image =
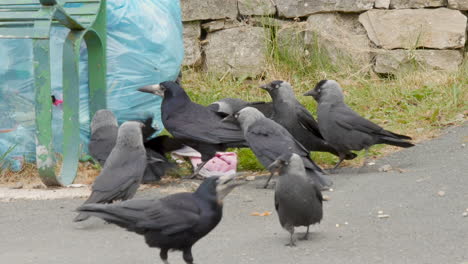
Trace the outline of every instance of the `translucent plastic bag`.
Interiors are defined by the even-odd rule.
[[[154,124],[163,129],[160,117],[160,98],[135,91],[140,86],[157,83],[167,80],[174,80],[178,75],[183,58],[183,44],[181,14],[179,1],[171,0],[107,0],[107,107],[115,113],[119,123],[128,120],[142,120],[154,114]],[[35,157],[34,93],[32,59],[32,39],[0,39],[0,151],[9,146],[16,144],[15,150],[10,153],[9,157],[24,156],[27,161],[34,161]],[[62,99],[62,45],[69,30],[62,27],[53,27],[51,42],[51,64],[52,94],[58,99]],[[89,118],[87,76],[87,55],[85,43],[81,47],[80,70],[80,134],[83,151],[87,152],[87,145],[89,138]],[[61,152],[62,111],[60,105],[53,106],[54,147],[57,152]]]

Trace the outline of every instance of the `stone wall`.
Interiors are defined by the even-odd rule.
[[[286,0],[181,0],[184,26],[184,41],[186,53],[184,65],[200,67],[207,71],[223,74],[230,73],[236,76],[253,76],[261,74],[265,70],[266,48],[273,36],[286,45],[292,39],[298,40],[306,55],[312,44],[317,43],[326,50],[333,63],[341,63],[345,58],[354,64],[370,68],[381,74],[391,74],[414,62],[428,69],[453,71],[458,69],[467,51],[467,26],[468,0]],[[264,29],[273,26],[275,31]]]

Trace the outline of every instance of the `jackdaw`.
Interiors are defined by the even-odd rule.
[[[301,157],[304,163],[308,175],[319,187],[324,188],[330,187],[332,183],[328,176],[324,174],[323,170],[310,159],[309,151],[302,146],[286,129],[274,121],[265,117],[260,111],[252,107],[247,107],[242,109],[233,116],[239,123],[244,133],[245,138],[253,152],[262,165],[266,168],[280,156],[295,153]],[[263,188],[266,188],[273,174],[271,174]],[[226,122],[232,119],[232,116],[226,117]]]
[[[217,151],[223,151],[230,147],[247,147],[242,131],[236,124],[221,122],[222,118],[207,107],[198,104],[191,101],[189,97],[180,85],[174,82],[169,81],[156,85],[149,85],[138,89],[139,91],[158,95],[163,97],[161,109],[162,115],[162,121],[166,129],[175,139],[179,140],[184,144],[191,147],[201,153],[201,158],[202,162],[195,170],[192,177],[196,176],[200,170],[209,160],[215,156]]]
[[[320,131],[325,138],[339,153],[339,160],[334,169],[338,167],[348,153],[352,150],[366,150],[366,158],[368,150],[372,145],[379,144],[388,144],[406,148],[414,146],[412,143],[406,141],[412,137],[401,135],[388,131],[368,120],[362,117],[350,108],[344,102],[344,97],[340,86],[335,80],[320,80],[314,89],[304,94],[306,96],[311,96],[317,101],[318,105],[317,111]]]
[[[291,85],[287,82],[281,80],[277,80],[259,87],[269,92],[273,102],[273,112],[272,119],[287,129],[297,141],[299,141],[307,150],[312,151],[328,152],[337,156],[339,155],[338,151],[325,140],[319,129],[317,122],[307,109],[296,99]],[[357,155],[348,151],[345,156],[346,159],[353,159]]]
[[[112,150],[101,172],[95,180],[92,186],[92,192],[90,196],[83,204],[96,203],[111,203],[117,200],[126,200],[132,198],[140,185],[147,163],[147,159],[145,149],[143,145],[142,134],[141,129],[144,124],[134,121],[127,121],[120,126],[115,146]],[[77,222],[88,219],[89,215],[85,213],[81,213],[73,220]]]
[[[101,218],[106,221],[117,225],[130,231],[143,235],[148,246],[160,248],[160,257],[164,263],[168,264],[168,250],[179,250],[183,252],[183,258],[186,263],[193,264],[193,259],[191,249],[194,244],[218,225],[222,218],[223,198],[240,183],[226,184],[235,177],[235,173],[230,176],[213,176],[205,179],[194,193],[179,193],[167,196],[161,199],[145,200],[134,199],[109,205],[97,204],[89,204],[81,206],[77,211]]]
[[[273,106],[272,102],[260,102],[262,101],[254,102],[248,102],[241,99],[235,98],[225,98],[212,103],[208,107],[219,114],[223,117],[234,114],[243,108],[248,106],[253,107],[257,109],[261,112],[267,117],[270,118],[273,113]]]
[[[89,153],[95,160],[99,162],[101,166],[104,166],[105,162],[112,150],[115,144],[117,138],[118,128],[118,124],[116,119],[113,113],[109,110],[105,109],[102,109],[97,111],[93,117],[91,124],[91,133],[90,140],[88,145]]]
[[[323,212],[322,206],[323,198],[320,190],[316,184],[307,177],[302,158],[298,154],[293,154],[280,157],[269,166],[269,170],[273,172],[278,170],[279,178],[276,185],[274,199],[276,208],[281,226],[290,233],[290,243],[286,246],[295,246],[293,235],[295,226],[307,226],[307,231],[302,239],[307,241],[309,232],[309,226],[318,223],[322,220]]]

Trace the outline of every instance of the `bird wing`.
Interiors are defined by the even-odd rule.
[[[200,208],[194,199],[191,193],[179,193],[160,199],[158,203],[154,203],[151,207],[145,210],[145,218],[137,223],[137,227],[140,228],[154,229],[161,230],[161,233],[165,235],[169,235],[177,233],[193,227],[198,224],[201,212]]]
[[[238,125],[231,123],[221,122],[222,118],[215,113],[203,106],[195,104],[191,105],[197,107],[188,107],[181,112],[170,116],[170,118],[164,122],[165,126],[172,135],[176,138],[200,141],[205,143],[216,144],[240,142],[244,141],[244,139],[242,131]]]
[[[147,158],[143,148],[131,151],[114,148],[106,162],[100,174],[96,179],[93,185],[92,189],[99,192],[106,193],[106,196],[112,196],[125,190],[131,185],[140,181],[147,164]]]
[[[323,139],[323,137],[320,132],[318,125],[316,121],[307,109],[300,105],[297,105],[296,110],[297,115],[299,123],[309,131],[316,136],[321,139]]]
[[[307,150],[295,140],[287,130],[272,120],[265,118],[260,120],[259,120],[250,126],[246,134],[246,139],[257,157],[264,166],[268,166],[272,162],[281,155],[286,153],[287,151],[299,154],[300,156],[308,155]]]
[[[337,124],[345,129],[350,130],[356,130],[361,132],[371,134],[369,133],[378,134],[384,129],[376,124],[362,117],[354,111],[348,107],[344,105],[337,106],[331,108],[331,113],[335,119]]]

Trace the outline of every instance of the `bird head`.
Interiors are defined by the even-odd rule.
[[[292,155],[292,153],[288,153],[280,156],[274,161],[269,165],[267,169],[269,170],[271,174],[275,174],[276,173],[281,174],[281,171],[283,171],[283,168],[289,165],[289,161]]]
[[[93,117],[91,124],[91,133],[93,133],[97,130],[103,127],[118,127],[118,124],[116,119],[112,111],[105,109],[101,109],[96,112]]]
[[[232,183],[231,181],[236,178],[238,174],[230,174],[232,175],[214,176],[205,179],[195,192],[198,196],[203,197],[209,199],[215,198],[218,204],[222,205],[224,198],[236,187],[245,183],[243,182]]]
[[[343,100],[343,96],[341,87],[340,86],[336,81],[332,80],[321,80],[321,81],[317,83],[314,89],[305,93],[304,92],[304,96],[311,96],[318,102],[329,99],[342,100]]]
[[[144,124],[140,122],[136,121],[125,121],[119,128],[117,138],[116,146],[123,146],[133,148],[143,147],[143,144],[142,129],[144,126]]]
[[[280,88],[283,84],[287,82],[280,80],[276,80],[267,84],[261,85],[260,88],[270,92]]]
[[[235,124],[236,120],[241,126],[245,128],[250,126],[252,123],[261,118],[266,117],[259,110],[253,107],[245,107],[231,115],[229,115],[221,121],[224,122],[234,122]]]

